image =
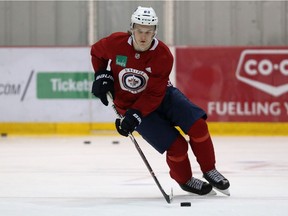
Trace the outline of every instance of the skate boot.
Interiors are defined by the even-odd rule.
[[[203,174],[203,176],[215,189],[224,194],[230,196],[230,192],[228,188],[230,187],[230,184],[228,180],[220,173],[215,169],[212,170],[207,172]]]
[[[179,184],[181,188],[185,191],[192,193],[194,193],[200,195],[205,195],[210,193],[211,192],[212,194],[216,194],[215,191],[212,190],[212,185],[211,185],[208,183],[202,181],[196,178],[193,177],[184,184]]]

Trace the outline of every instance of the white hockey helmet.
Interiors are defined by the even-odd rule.
[[[156,26],[155,30],[156,29],[157,30],[158,21],[158,17],[157,17],[155,12],[153,8],[151,7],[144,7],[138,6],[138,7],[134,12],[131,17],[131,27],[132,29],[134,24],[135,24]]]

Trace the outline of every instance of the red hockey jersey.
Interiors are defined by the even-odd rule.
[[[132,43],[132,36],[128,33],[117,32],[96,42],[91,48],[92,64],[96,74],[99,69],[106,69],[109,60],[111,60],[110,68],[113,73],[114,80],[115,98],[114,103],[122,115],[130,108],[139,110],[144,117],[156,109],[160,104],[165,94],[167,86],[170,83],[169,78],[173,64],[173,57],[168,47],[162,42],[155,38],[154,39],[149,50],[142,52],[134,50]]]

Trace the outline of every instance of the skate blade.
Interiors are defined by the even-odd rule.
[[[230,193],[229,188],[224,190],[219,189],[215,187],[214,188],[214,189],[227,196],[230,196]]]
[[[205,194],[209,196],[214,196],[218,194],[212,189],[208,194]]]
[[[189,196],[194,197],[199,197],[214,196],[218,194],[212,189],[209,193],[201,195],[194,193],[187,192],[189,193]]]

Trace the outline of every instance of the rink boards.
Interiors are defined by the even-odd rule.
[[[208,121],[211,134],[228,135],[288,135],[288,47],[170,47],[175,58],[175,62],[171,76],[171,81],[192,101],[204,109],[209,116]],[[104,131],[115,131],[114,125],[115,115],[112,109],[103,106],[99,100],[93,97],[90,91],[93,80],[94,74],[90,60],[90,47],[9,47],[0,49],[0,68],[1,72],[0,89],[1,104],[0,109],[0,134],[92,134]]]

